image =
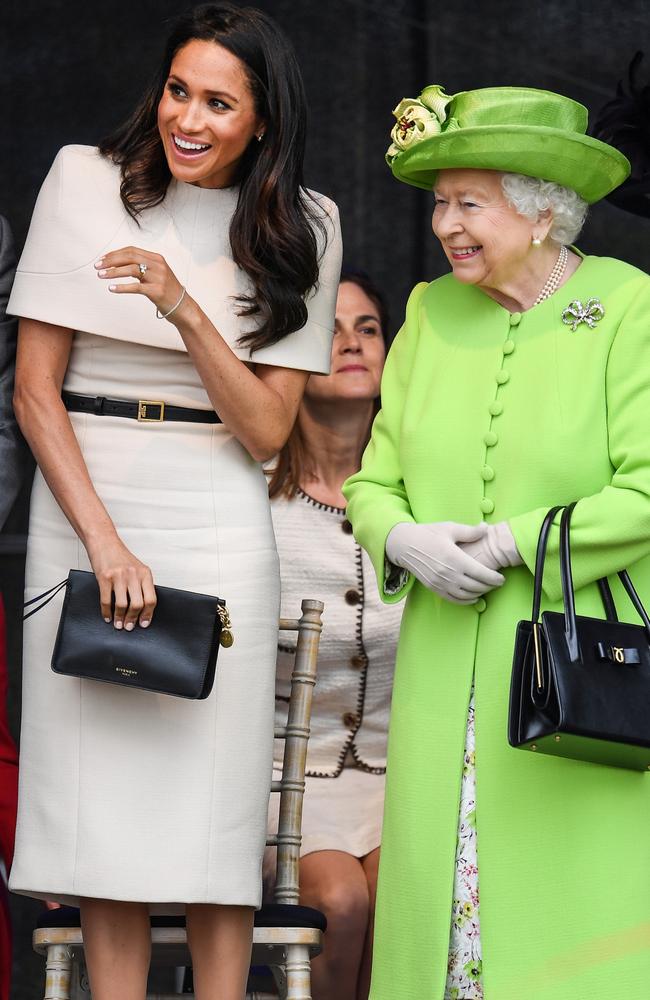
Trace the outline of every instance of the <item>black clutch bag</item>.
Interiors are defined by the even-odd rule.
[[[555,507],[548,512],[540,532],[536,558],[532,620],[519,622],[516,633],[509,706],[508,741],[515,748],[646,772],[650,771],[650,620],[626,570],[618,575],[644,625],[630,624],[619,621],[607,579],[598,581],[606,619],[576,616],[570,556],[570,518],[575,503],[565,508]],[[548,537],[553,519],[563,509],[560,527],[560,566],[564,613],[544,611],[540,617],[542,582]]]
[[[231,646],[233,641],[228,613],[223,600],[212,596],[156,585],[157,604],[151,623],[146,629],[137,626],[133,631],[119,630],[102,619],[100,612],[99,588],[94,573],[71,569],[68,579],[25,605],[41,602],[27,617],[39,610],[65,585],[65,595],[51,663],[52,670],[61,674],[123,685],[190,699],[206,699],[212,690],[219,646]]]

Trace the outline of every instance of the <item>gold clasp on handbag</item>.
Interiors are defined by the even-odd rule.
[[[164,419],[165,404],[163,401],[139,400],[138,405],[137,420],[140,422],[162,422]],[[150,414],[148,408],[155,407],[159,408],[156,415]]]
[[[642,661],[639,649],[632,647],[622,647],[610,646],[600,641],[596,646],[596,654],[599,660],[608,660],[613,663],[622,664],[633,666],[639,665]]]
[[[221,624],[221,630],[219,640],[221,646],[225,648],[231,647],[234,642],[234,637],[229,613],[225,604],[217,604],[217,611]]]

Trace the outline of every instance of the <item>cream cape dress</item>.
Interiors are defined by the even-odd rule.
[[[196,702],[52,674],[50,660],[61,604],[58,599],[25,623],[24,683],[18,830],[10,887],[16,892],[69,902],[84,896],[165,904],[200,902],[258,906],[273,748],[274,675],[279,605],[278,564],[263,470],[224,426],[195,423],[140,423],[126,419],[73,413],[69,414],[94,485],[126,545],[152,569],[155,582],[226,598],[235,634],[235,646],[220,653],[214,690],[206,701]],[[64,386],[68,391],[126,399],[162,400],[175,405],[211,408],[207,394],[174,326],[156,320],[154,306],[142,296],[113,296],[95,274],[93,262],[110,249],[131,245],[161,253],[237,354],[249,358],[235,343],[246,327],[236,314],[232,296],[246,287],[245,277],[232,261],[228,233],[238,189],[205,190],[172,181],[163,204],[143,214],[139,228],[120,205],[118,169],[91,148],[75,146],[60,151],[40,193],[8,311],[76,330]],[[318,289],[309,301],[309,319],[304,329],[253,355],[251,361],[327,373],[341,253],[336,207],[318,195],[327,234]],[[54,585],[73,568],[90,569],[86,553],[38,471],[32,496],[26,578],[26,599]]]

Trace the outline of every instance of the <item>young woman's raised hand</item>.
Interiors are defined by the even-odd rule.
[[[126,282],[109,284],[109,291],[115,294],[138,294],[146,296],[163,316],[171,312],[175,315],[183,295],[184,289],[162,255],[130,246],[106,253],[95,265],[100,279],[112,281],[119,278],[132,278],[137,280]]]

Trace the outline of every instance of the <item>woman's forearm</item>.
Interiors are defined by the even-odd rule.
[[[256,460],[263,461],[277,453],[286,441],[295,420],[297,409],[308,375],[304,372],[287,369],[277,369],[273,382],[260,377],[236,356],[198,305],[190,298],[175,323],[205,387],[211,402],[224,424]]]
[[[17,381],[14,405],[18,423],[32,450],[41,471],[54,497],[77,534],[87,549],[102,538],[115,535],[114,526],[105,508],[94,489],[80,448],[69,418],[56,387],[50,379],[37,380],[31,377],[28,384]]]
[[[188,295],[162,256],[136,247],[125,247],[107,253],[95,263],[99,280],[111,281],[124,278],[137,279],[117,284],[108,284],[109,291],[118,295],[145,295],[166,319],[177,328],[214,408],[224,424],[256,460],[263,461],[275,455],[285,443],[297,416],[297,411],[309,374],[301,370],[268,365],[257,365],[254,371],[236,356],[220,333],[194,300]]]

